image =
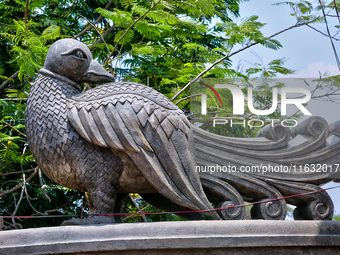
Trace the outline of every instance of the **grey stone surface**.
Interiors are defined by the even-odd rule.
[[[78,226],[70,226],[4,231],[0,232],[0,254],[114,254],[238,254],[340,254],[340,222],[328,221],[271,221],[255,220],[253,221],[197,221],[175,222],[117,224]]]

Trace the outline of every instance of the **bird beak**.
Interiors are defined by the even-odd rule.
[[[115,77],[105,70],[97,61],[93,60],[90,63],[89,67],[84,74],[83,79],[82,77],[81,81],[86,82],[92,84],[98,84],[110,82],[114,82],[115,81]]]

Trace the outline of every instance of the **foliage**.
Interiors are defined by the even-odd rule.
[[[125,201],[125,206],[123,210],[124,213],[137,213],[141,211],[146,212],[161,212],[160,210],[151,205],[146,202],[137,194],[131,194]],[[146,220],[148,222],[171,221],[181,221],[185,220],[185,219],[174,214],[146,214],[144,220],[141,215],[131,216],[122,217],[124,223],[125,222],[142,222]],[[134,206],[136,202],[138,207]],[[135,203],[131,200],[134,199]]]
[[[113,54],[116,59],[126,53],[129,55],[121,59],[122,68],[117,68],[119,59],[111,68],[116,72],[125,80],[131,80],[146,83],[149,79],[149,85],[170,96],[173,94],[173,90],[187,82],[194,77],[197,72],[204,69],[206,64],[219,58],[226,49],[222,45],[224,39],[216,35],[216,29],[209,29],[208,22],[214,15],[213,10],[219,8],[215,11],[222,20],[227,20],[225,13],[220,8],[222,3],[218,1],[184,1],[180,4],[177,2],[156,1],[151,7],[147,2],[142,1],[122,2],[126,10],[119,10],[109,11],[99,8],[95,10],[112,21],[118,30],[113,39],[115,44],[114,49],[119,49],[118,52]],[[132,17],[138,17],[142,17],[136,25],[131,27],[135,21]],[[237,10],[234,5],[230,5],[234,8],[230,10],[237,15]],[[204,15],[204,19],[197,19],[198,10],[200,14],[199,17]],[[196,8],[187,8],[186,4],[187,4]],[[123,39],[120,39],[122,35],[125,35]],[[107,44],[110,38],[108,36]],[[142,15],[147,12],[145,16]]]
[[[55,25],[50,26],[44,30],[40,36],[34,33],[33,28],[38,25],[30,21],[27,25],[22,21],[13,20],[14,26],[15,34],[7,33],[0,33],[0,36],[5,37],[12,45],[11,53],[12,51],[14,58],[11,62],[16,62],[19,67],[19,79],[22,80],[24,74],[28,77],[34,77],[35,73],[39,71],[42,68],[48,49],[45,45],[52,40],[57,39],[60,35],[60,28]]]

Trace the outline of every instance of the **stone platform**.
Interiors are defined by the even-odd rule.
[[[198,221],[116,224],[84,226],[69,226],[6,231],[0,231],[0,254],[8,255],[17,254],[135,254],[217,254],[272,254],[276,255],[285,254],[340,254],[340,222],[322,221],[266,221],[258,220],[250,221]]]

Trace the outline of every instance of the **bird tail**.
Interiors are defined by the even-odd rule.
[[[243,166],[249,166],[255,171],[247,172],[247,174],[259,178],[269,178],[290,181],[296,181],[321,185],[333,180],[340,180],[338,172],[336,175],[329,166],[328,171],[306,171],[302,174],[298,171],[281,171],[279,172],[263,170],[276,167],[284,167],[287,169],[297,166],[309,164],[319,164],[336,165],[340,154],[340,121],[329,125],[326,120],[321,117],[311,117],[291,129],[284,127],[279,123],[270,124],[259,130],[256,138],[243,138],[227,137],[210,133],[192,125],[192,130],[194,135],[195,151],[198,166],[215,166],[226,167],[231,166],[235,170],[241,172]],[[221,173],[222,175],[228,175],[228,171]]]

